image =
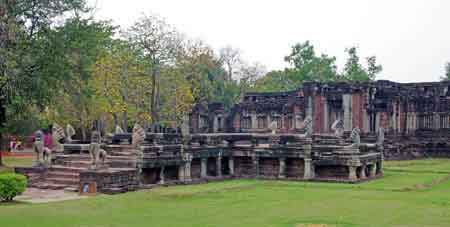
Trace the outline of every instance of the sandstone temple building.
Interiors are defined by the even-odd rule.
[[[70,139],[63,140],[61,152],[56,152],[48,162],[38,161],[34,168],[18,168],[17,171],[27,174],[33,187],[48,188],[71,188],[82,191],[89,188],[102,193],[114,193],[165,184],[183,184],[235,178],[246,178],[357,183],[383,176],[382,165],[384,159],[406,159],[426,157],[450,157],[450,82],[412,83],[397,83],[389,81],[378,81],[361,83],[326,83],[308,82],[296,91],[269,93],[248,93],[234,106],[227,111],[221,103],[197,104],[189,117],[189,129],[181,133],[165,133],[143,129],[136,124],[132,132],[116,131],[113,135],[87,143]]]

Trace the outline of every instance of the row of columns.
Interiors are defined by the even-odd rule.
[[[377,175],[377,171],[381,172],[382,169],[381,162],[377,162],[379,163],[369,165],[355,166],[348,166],[349,172],[348,180],[354,180],[370,178],[374,177]],[[366,174],[366,170],[368,167],[368,174]]]
[[[192,181],[191,174],[191,159],[178,167],[178,180],[183,181]],[[314,172],[314,168],[312,163],[312,159],[306,158],[304,161],[304,179],[311,179],[315,177]],[[286,158],[282,157],[279,160],[279,171],[278,178],[282,179],[286,177]],[[201,178],[205,178],[208,177],[207,170],[207,166],[208,158],[201,158]],[[222,177],[222,157],[216,157],[216,177]],[[234,169],[234,157],[229,157],[228,161],[229,171],[229,175],[233,176],[235,174]],[[255,170],[256,176],[260,176],[259,169],[259,157],[253,157],[253,163]],[[159,175],[160,180],[159,183],[164,185],[165,181],[165,166],[162,166]]]

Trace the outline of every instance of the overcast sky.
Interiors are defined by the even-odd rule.
[[[345,48],[358,45],[361,59],[374,54],[385,69],[377,78],[403,82],[437,81],[444,73],[444,63],[450,60],[450,1],[446,0],[370,0],[291,0],[253,1],[243,0],[88,0],[92,6],[96,6],[96,17],[100,19],[111,19],[115,24],[125,27],[130,25],[143,13],[155,13],[166,18],[168,22],[190,37],[202,39],[216,50],[227,45],[239,48],[243,53],[244,59],[250,62],[259,62],[266,66],[268,70],[283,69],[286,65],[282,58],[289,53],[290,46],[297,42],[311,41],[318,51],[337,57],[341,69],[346,57]]]

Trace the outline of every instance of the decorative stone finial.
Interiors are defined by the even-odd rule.
[[[72,125],[71,124],[67,124],[66,128],[66,132],[67,136],[66,139],[68,143],[70,143],[74,140],[72,138],[76,133],[76,132]]]
[[[134,147],[138,147],[144,142],[145,138],[145,131],[140,125],[136,123],[133,128],[132,137],[132,144]]]
[[[115,128],[115,132],[113,133],[117,134],[121,134],[125,132],[124,131],[118,124]]]
[[[341,119],[337,119],[332,125],[331,128],[334,132],[334,135],[340,138],[343,136],[344,132],[344,124],[342,120]]]

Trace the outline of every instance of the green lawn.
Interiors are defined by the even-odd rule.
[[[11,227],[17,226],[50,227],[78,227],[167,226],[203,226],[290,226],[294,227],[315,226],[450,226],[450,160],[428,160],[385,163],[385,178],[357,185],[343,184],[295,182],[274,181],[240,180],[199,185],[170,187],[129,193],[113,196],[101,196],[73,201],[59,202],[44,204],[0,204],[0,226]]]
[[[32,166],[33,158],[34,157],[3,157],[3,163],[5,166],[12,167],[20,166],[23,167],[28,167]]]

